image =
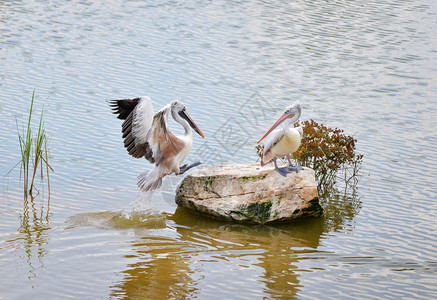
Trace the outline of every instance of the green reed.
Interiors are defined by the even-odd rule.
[[[50,200],[50,191],[49,170],[53,171],[53,170],[49,163],[48,137],[44,128],[43,116],[44,112],[44,108],[41,109],[37,134],[33,137],[32,132],[31,123],[34,112],[34,107],[35,91],[33,91],[30,107],[27,120],[27,127],[20,132],[17,119],[17,130],[20,147],[21,159],[21,174],[23,178],[24,195],[26,200],[28,195],[34,197],[33,193],[34,189],[39,195],[39,192],[35,185],[35,178],[37,175],[38,169],[40,169],[40,177],[42,181],[44,178],[44,172],[47,177],[48,196]]]

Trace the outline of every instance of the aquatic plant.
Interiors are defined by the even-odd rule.
[[[26,200],[29,194],[33,199],[33,190],[37,191],[37,196],[39,193],[35,185],[35,178],[39,168],[40,172],[40,177],[42,181],[44,178],[44,172],[47,177],[48,197],[50,200],[50,185],[49,168],[53,173],[53,168],[49,165],[49,160],[48,137],[45,130],[43,120],[44,108],[41,109],[37,134],[32,136],[31,120],[35,110],[33,109],[35,96],[35,91],[33,91],[26,127],[19,131],[18,120],[16,119],[18,137],[20,146],[21,159],[19,163],[21,166],[21,170],[20,174],[23,178],[24,196]]]
[[[351,136],[346,135],[343,130],[336,128],[330,128],[311,119],[312,120],[300,122],[300,120],[293,125],[296,127],[301,126],[303,129],[303,136],[301,145],[297,151],[293,153],[293,157],[299,165],[314,169],[316,178],[318,182],[319,193],[332,189],[339,178],[344,179],[346,187],[356,185],[363,155],[356,153],[356,145],[357,140]],[[263,149],[263,145],[258,145],[256,148],[259,157]]]

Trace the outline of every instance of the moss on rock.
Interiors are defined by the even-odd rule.
[[[261,223],[265,223],[270,218],[272,205],[272,201],[270,200],[266,202],[255,202],[248,204],[240,205],[239,208],[243,214],[247,217],[247,221],[252,221]]]
[[[204,190],[206,191],[210,191],[212,187],[212,185],[215,179],[215,176],[210,176],[205,179],[204,186]]]

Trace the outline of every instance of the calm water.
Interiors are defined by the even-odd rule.
[[[232,298],[251,299],[274,298],[437,298],[437,134],[437,67],[436,2],[431,0],[373,1],[299,1],[287,2],[183,2],[105,1],[101,3],[84,1],[0,1],[0,173],[3,179],[0,206],[0,299],[200,298],[205,299]],[[175,187],[181,178],[174,176],[165,178],[163,189],[151,198],[137,191],[136,175],[151,167],[144,161],[129,157],[122,144],[119,121],[110,112],[104,100],[151,95],[156,110],[176,98],[184,100],[190,114],[207,137],[204,141],[196,136],[189,160],[201,160],[207,165],[256,161],[254,144],[282,109],[298,99],[303,107],[302,120],[310,119],[341,128],[358,139],[358,151],[364,155],[363,174],[355,192],[340,192],[322,200],[326,210],[325,218],[303,221],[281,226],[245,226],[204,219],[177,209],[173,199]],[[34,88],[38,109],[45,105],[45,125],[51,136],[52,174],[50,204],[45,190],[33,201],[23,202],[18,168],[4,176],[20,160],[15,117],[21,125]]]

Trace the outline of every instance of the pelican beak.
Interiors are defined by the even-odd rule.
[[[293,113],[291,114],[287,112],[285,112],[267,131],[261,138],[257,143],[261,142],[265,137],[269,134],[279,125],[287,119],[294,116],[295,114]]]
[[[194,122],[190,116],[188,114],[185,108],[183,110],[179,112],[179,114],[182,118],[186,120],[195,132],[199,134],[202,138],[205,138],[203,134],[196,124]]]

